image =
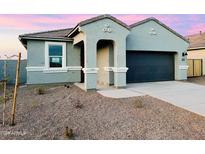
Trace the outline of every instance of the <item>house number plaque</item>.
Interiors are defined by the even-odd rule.
[[[155,29],[154,28],[150,28],[150,33],[149,31],[150,35],[157,35],[157,33]]]
[[[111,33],[112,31],[112,30],[109,24],[105,24],[103,30],[106,34],[106,32]]]

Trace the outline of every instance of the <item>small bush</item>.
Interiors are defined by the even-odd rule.
[[[13,98],[13,93],[12,92],[8,92],[6,96],[6,99],[7,101]]]
[[[135,100],[134,104],[136,108],[142,108],[144,106],[142,100]]]
[[[65,84],[64,87],[69,88],[71,87],[69,84]]]
[[[68,128],[69,127],[65,127],[65,138],[68,139],[74,139],[74,135],[73,130]]]
[[[37,101],[33,101],[31,105],[34,109],[35,108],[38,106],[38,102]]]
[[[3,84],[0,83],[0,91],[3,91]]]
[[[45,94],[45,89],[40,87],[35,89],[36,94],[41,95]]]
[[[82,109],[83,108],[83,104],[77,103],[75,106],[75,108]]]
[[[1,105],[4,101],[4,97],[2,96],[0,96],[0,103]]]
[[[80,103],[79,100],[75,103],[75,108],[80,109],[84,108],[83,107],[83,104]]]

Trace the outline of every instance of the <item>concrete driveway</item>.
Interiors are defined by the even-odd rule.
[[[201,115],[205,116],[205,86],[192,83],[176,81],[167,81],[165,82],[156,82],[144,83],[128,84],[128,86],[126,90],[138,93],[148,94],[149,95],[165,101],[177,106],[178,106]]]

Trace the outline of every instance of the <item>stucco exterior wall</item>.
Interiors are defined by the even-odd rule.
[[[154,21],[150,21],[132,28],[130,33],[128,36],[126,41],[127,43],[126,49],[130,51],[156,51],[171,52],[175,52],[175,79],[178,80],[182,80],[187,79],[187,70],[186,68],[182,66],[187,66],[187,59],[186,57],[182,57],[182,53],[187,51],[189,44],[168,30]]]
[[[127,50],[135,52],[140,51],[150,51],[175,52],[175,80],[182,80],[187,79],[187,58],[182,56],[182,52],[186,52],[189,44],[156,22],[152,20],[137,26],[129,30],[118,23],[108,18],[105,18],[79,27],[78,31],[79,33],[73,38],[73,42],[66,42],[66,67],[80,66],[80,48],[76,45],[83,40],[84,48],[84,57],[85,65],[83,69],[85,76],[85,89],[96,89],[97,85],[97,81],[103,81],[106,83],[112,82],[115,87],[126,87],[126,74],[127,70],[126,65],[126,52]],[[44,72],[43,70],[45,66],[45,41],[40,41],[28,40],[27,44],[28,52],[28,67],[37,67],[32,71],[28,71],[27,76],[27,83],[30,84],[52,83],[69,82],[80,82],[80,70],[68,70],[65,72]],[[101,40],[113,40],[113,47],[110,46],[97,52],[97,43]],[[101,71],[102,64],[112,67],[112,71],[105,72]],[[109,31],[105,30],[109,27]],[[113,52],[106,52],[111,51]]]
[[[97,50],[97,66],[99,69],[97,75],[97,83],[101,85],[108,86],[109,84],[109,72],[107,71],[105,71],[105,67],[109,67],[109,46],[105,47],[104,47]]]
[[[56,83],[75,82],[80,82],[80,70],[69,70],[69,69],[65,72],[44,72],[45,64],[45,41],[40,41],[28,40],[27,49],[27,55],[28,59],[27,66],[27,84],[35,84],[52,83]],[[75,66],[80,66],[80,49],[77,47],[72,45],[72,42],[67,42],[66,45],[66,66],[69,67]]]
[[[129,30],[115,22],[109,19],[103,19],[93,23],[82,26],[80,29],[84,34],[85,36],[84,40],[85,50],[85,69],[95,69],[97,66],[96,58],[92,58],[94,57],[98,57],[95,55],[97,54],[96,50],[97,42],[100,40],[112,40],[114,43],[114,67],[116,71],[114,71],[114,83],[115,87],[122,87],[126,86],[126,72],[119,72],[118,68],[125,68],[126,66],[126,57],[125,59],[126,51],[126,38],[129,33]],[[97,81],[97,72],[93,73],[86,73],[85,71],[85,88],[88,89],[95,89],[96,87],[96,83],[98,82],[94,82],[92,81]],[[111,32],[107,32],[103,30],[107,27],[105,26],[108,25],[111,30]],[[90,80],[91,76],[95,80]]]
[[[111,45],[109,45],[109,67],[114,67],[114,55],[113,44]],[[113,71],[109,71],[109,81],[110,85],[114,85],[114,72]]]
[[[31,40],[27,42],[27,67],[32,66],[44,66],[45,64],[45,41],[33,41]]]
[[[97,66],[99,69],[97,73],[97,84],[99,84],[103,86],[107,86],[115,84],[114,83],[114,73],[111,68],[115,67],[114,66],[114,58],[113,47],[112,43],[107,44],[107,45],[102,47],[97,50]]]
[[[168,51],[168,52],[172,51],[181,52],[186,51],[189,45],[189,44],[174,34],[170,31],[165,28],[154,21],[153,22],[152,20],[145,23],[132,28],[130,33],[128,37],[127,38],[127,50],[147,50],[158,51],[159,49],[162,51]],[[156,35],[155,35],[151,33],[156,32]]]
[[[84,33],[80,32],[82,33],[77,34],[74,39],[73,43],[74,45],[80,42],[85,39],[85,37]]]

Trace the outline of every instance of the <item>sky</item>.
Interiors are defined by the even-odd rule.
[[[12,14],[0,14],[0,59],[3,59],[5,54],[9,56],[18,53],[18,51],[21,51],[23,59],[26,59],[26,50],[23,46],[18,39],[18,35],[27,33],[43,31],[66,28],[74,27],[77,23],[81,21],[98,15],[94,14],[75,14],[77,15],[71,14]],[[156,18],[177,32],[184,36],[201,32],[199,31],[205,32],[205,14],[170,14],[130,14],[116,14],[112,15],[129,25],[131,24],[150,17],[154,17]]]

